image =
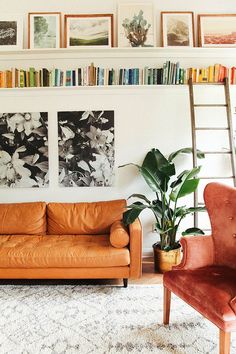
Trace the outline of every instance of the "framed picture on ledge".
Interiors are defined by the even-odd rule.
[[[161,12],[161,21],[162,43],[162,47],[194,47],[195,43],[194,38],[194,19],[193,12]]]
[[[104,47],[113,47],[113,14],[84,14],[78,15],[74,14],[65,15],[65,33],[64,44],[66,48],[91,47],[103,48]]]
[[[198,32],[199,40],[199,47],[236,47],[236,14],[200,14],[198,17],[198,24],[199,34]]]
[[[149,2],[137,3],[132,2],[128,3],[124,3],[120,2],[118,9],[118,47],[151,47],[155,46],[155,39],[154,18],[153,3]]]
[[[23,18],[17,15],[5,14],[0,14],[0,51],[5,50],[18,50],[23,48]]]
[[[61,42],[62,38],[61,31],[61,13],[57,12],[41,12],[37,13],[28,13],[28,48],[33,49],[56,49],[61,47]]]

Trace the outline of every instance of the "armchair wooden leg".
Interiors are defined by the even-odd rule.
[[[164,325],[168,325],[169,323],[170,313],[171,297],[171,291],[164,286],[164,304],[163,319],[163,323]]]
[[[225,332],[221,330],[220,331],[220,338],[219,345],[220,349],[219,350],[219,354],[230,354],[230,345],[231,333]]]

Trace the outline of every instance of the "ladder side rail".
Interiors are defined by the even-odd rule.
[[[236,187],[236,158],[234,142],[233,124],[232,120],[231,101],[230,96],[229,79],[227,78],[225,78],[224,86],[225,92],[226,105],[227,117],[228,125],[229,129],[228,131],[230,148],[231,152],[231,159],[232,171],[233,177],[234,187]]]
[[[192,153],[193,159],[193,167],[197,167],[197,155],[196,136],[196,128],[195,111],[194,94],[193,87],[193,83],[192,78],[190,78],[188,84],[189,82],[189,91],[190,103],[191,123],[192,143],[193,155]],[[198,196],[197,189],[194,193],[194,207],[197,207],[198,205]],[[198,225],[198,213],[194,213],[194,227],[197,227]]]

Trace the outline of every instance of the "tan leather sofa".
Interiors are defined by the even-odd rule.
[[[127,279],[141,277],[142,232],[139,220],[129,226],[129,231],[124,228],[121,221],[123,212],[126,206],[126,200],[115,200],[111,201],[90,203],[51,203],[47,204],[43,202],[11,204],[0,204],[0,279],[65,279],[94,278],[124,278],[124,285],[127,286]]]

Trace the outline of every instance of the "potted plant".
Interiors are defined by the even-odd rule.
[[[127,210],[123,215],[123,221],[126,226],[132,223],[144,209],[149,209],[153,212],[155,219],[156,230],[160,235],[160,242],[153,244],[155,270],[162,273],[168,270],[171,270],[172,266],[180,262],[180,244],[176,237],[181,221],[189,214],[205,210],[205,207],[188,207],[184,205],[179,206],[179,199],[195,192],[198,186],[199,182],[198,174],[201,167],[196,167],[189,170],[184,170],[177,177],[175,165],[173,161],[179,154],[192,152],[192,148],[184,148],[170,154],[167,159],[158,149],[153,148],[147,153],[141,166],[132,163],[120,166],[121,167],[129,165],[133,165],[138,168],[146,183],[155,194],[155,199],[149,200],[144,194],[132,194],[129,198],[133,197],[139,200],[127,206]],[[184,231],[181,235],[196,234],[204,234],[202,230],[193,227]],[[204,154],[198,151],[198,157],[203,158]]]

